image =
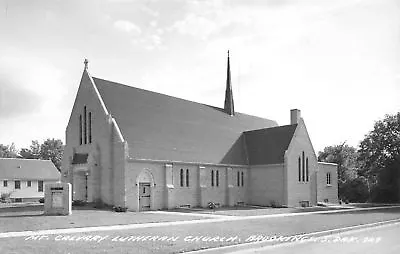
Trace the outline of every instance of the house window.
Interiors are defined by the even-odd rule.
[[[184,172],[182,168],[180,171],[180,186],[183,187],[184,185]]]
[[[219,170],[216,170],[216,185],[218,188],[219,184]]]
[[[302,155],[302,181],[305,182],[305,154],[303,150]]]
[[[326,175],[326,183],[327,185],[331,185],[331,174],[329,171]]]
[[[89,144],[93,143],[92,142],[92,112],[89,112]]]
[[[38,192],[43,192],[43,181],[38,181]]]
[[[85,105],[84,108],[84,144],[87,144],[87,109]]]
[[[309,179],[309,167],[308,164],[309,166],[308,160],[308,156],[306,159],[306,180],[308,183]]]
[[[16,180],[15,183],[15,189],[20,189],[21,188],[21,184],[20,186],[21,183],[20,180]]]
[[[82,145],[83,141],[82,136],[82,115],[79,115],[79,139],[80,141],[79,140],[80,143],[78,144]]]
[[[241,172],[241,186],[244,186],[244,172]]]
[[[189,171],[190,170],[186,169],[186,187],[189,187]]]
[[[301,159],[299,155],[298,160],[298,181],[301,182]]]
[[[238,170],[237,175],[237,186],[240,186],[240,173]]]
[[[31,187],[31,181],[27,181],[27,187]]]
[[[7,180],[3,180],[3,187],[7,187],[8,185],[8,181]]]

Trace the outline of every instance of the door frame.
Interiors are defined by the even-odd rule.
[[[149,210],[150,210],[154,209],[154,205],[153,190],[155,185],[153,176],[151,172],[147,169],[143,169],[137,177],[136,180],[136,207],[137,207],[136,211],[142,211],[141,209],[139,200],[140,196],[140,184],[150,184],[150,206]]]

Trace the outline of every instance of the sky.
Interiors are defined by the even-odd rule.
[[[386,114],[393,114],[400,111],[400,1],[394,0],[229,0],[202,1],[198,0],[46,0],[0,0],[0,144],[15,144],[17,148],[29,147],[32,140],[42,141],[48,138],[58,138],[65,142],[65,131],[84,67],[84,58],[89,59],[89,71],[92,76],[223,108],[225,90],[227,50],[230,50],[233,93],[236,111],[274,120],[280,125],[290,124],[290,109],[300,109],[316,151],[322,151],[324,147],[344,143],[356,146],[373,127],[375,121],[383,119]]]

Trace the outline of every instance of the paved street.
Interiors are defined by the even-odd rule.
[[[373,253],[392,254],[400,252],[400,242],[398,237],[400,233],[400,223],[392,223],[383,226],[379,226],[360,230],[356,230],[344,233],[336,234],[324,237],[309,237],[307,240],[288,243],[272,246],[268,246],[261,248],[250,248],[246,250],[243,249],[231,252],[231,254],[238,253],[244,254],[263,253],[286,254],[297,253],[322,253],[326,254],[349,253]]]
[[[290,236],[307,233],[382,221],[400,219],[400,208],[385,209],[362,211],[319,214],[293,215],[286,217],[233,217],[229,219],[229,217],[200,219],[193,221],[135,224],[125,227],[124,225],[113,228],[108,227],[91,229],[84,232],[80,229],[71,229],[67,233],[60,230],[44,233],[40,236],[29,236],[30,232],[23,237],[11,237],[3,234],[3,238],[0,238],[0,253],[172,253],[192,251],[202,249],[241,244],[251,245],[251,242],[259,241],[266,237],[277,236]]]

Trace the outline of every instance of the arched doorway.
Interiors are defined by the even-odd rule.
[[[146,169],[144,169],[139,175],[136,180],[137,191],[138,195],[138,205],[139,211],[142,211],[151,210],[153,206],[152,202],[153,200],[152,195],[154,184],[154,180],[152,175],[150,171]]]

